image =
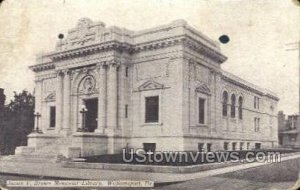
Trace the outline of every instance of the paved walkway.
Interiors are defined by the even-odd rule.
[[[174,173],[155,173],[145,172],[123,171],[108,170],[96,169],[88,169],[68,168],[64,168],[59,165],[61,164],[49,163],[28,163],[16,162],[4,161],[0,160],[0,173],[20,174],[37,176],[54,177],[68,178],[77,179],[83,179],[106,180],[150,180],[156,183],[170,183],[186,181],[205,177],[218,175],[241,170],[257,167],[270,164],[271,163],[251,163],[243,164],[235,166],[222,168],[199,172],[193,173],[180,173],[182,174]],[[300,152],[299,154],[283,157],[282,156],[281,161],[284,161],[292,159],[300,158]]]

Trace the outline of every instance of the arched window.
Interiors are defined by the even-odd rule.
[[[234,94],[232,94],[231,97],[231,117],[234,118],[235,118],[235,112],[236,98]]]
[[[239,115],[239,119],[243,119],[243,109],[242,111],[243,107],[243,98],[241,97],[239,97],[238,106]]]
[[[228,94],[225,90],[223,93],[223,95],[222,108],[223,112],[223,116],[227,116],[227,110],[228,98]]]

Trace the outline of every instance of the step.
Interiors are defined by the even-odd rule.
[[[8,156],[4,158],[1,159],[7,161],[22,162],[39,163],[44,163],[49,162],[54,163],[59,161],[58,157],[56,156],[51,156],[53,157],[47,156],[48,157],[33,155],[34,156],[25,155],[27,156],[22,155],[19,155],[15,156]]]

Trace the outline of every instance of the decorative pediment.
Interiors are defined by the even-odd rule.
[[[44,100],[47,102],[50,102],[55,101],[56,95],[55,97],[55,92],[50,92],[52,93],[48,94]]]
[[[93,76],[92,75],[88,75],[84,77],[81,81],[79,85],[78,92],[80,94],[88,94],[95,93],[96,82]]]
[[[209,95],[211,94],[211,92],[208,86],[209,85],[207,85],[203,83],[199,85],[195,90],[197,92],[203,93]]]
[[[140,90],[138,91],[152,90],[159,89],[163,89],[164,87],[164,85],[159,83],[152,80],[150,80],[144,83],[138,88]]]
[[[98,37],[99,39],[99,35],[103,35],[102,34],[105,29],[105,24],[102,22],[93,22],[91,19],[87,18],[83,18],[78,21],[78,22],[76,27],[68,31],[68,34],[66,38],[60,41],[57,45],[57,50],[63,50],[72,48],[79,47],[95,42]]]

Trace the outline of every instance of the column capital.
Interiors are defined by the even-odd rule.
[[[184,56],[186,57],[183,58],[189,62],[189,64],[193,65],[197,63],[198,62],[194,59],[189,57]]]
[[[108,61],[107,65],[111,67],[113,67],[117,68],[121,65],[121,61],[114,59],[109,61]]]
[[[63,70],[57,70],[56,73],[57,76],[63,76],[64,74]]]
[[[64,69],[61,71],[65,74],[63,75],[71,75],[72,71],[69,69]]]
[[[105,69],[107,65],[107,62],[106,61],[102,61],[98,63],[97,63],[96,67],[98,70],[103,69]]]
[[[40,83],[44,80],[41,78],[37,78],[33,81],[36,83]]]

